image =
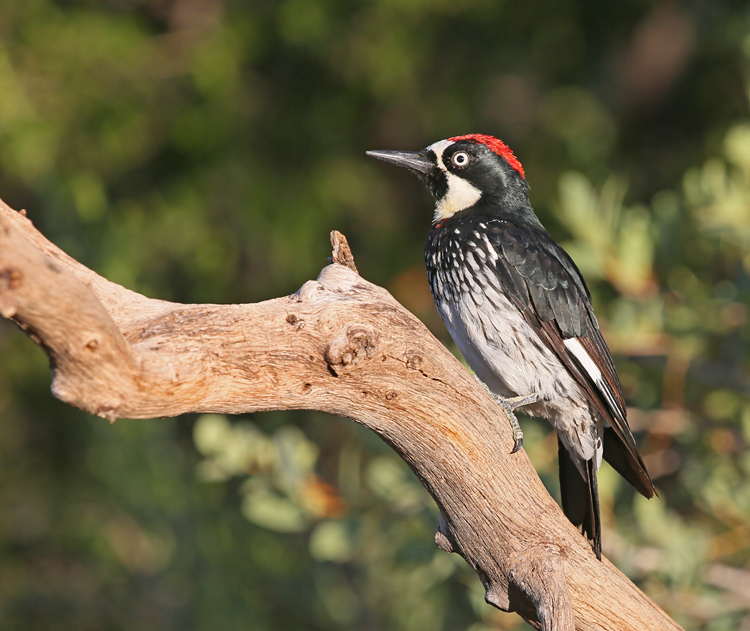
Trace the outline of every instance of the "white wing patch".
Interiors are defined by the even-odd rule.
[[[573,355],[592,380],[599,390],[604,395],[613,414],[617,416],[622,416],[621,407],[615,398],[609,386],[603,377],[601,372],[577,338],[564,339],[564,345]]]
[[[433,222],[436,222],[447,218],[458,212],[475,204],[481,198],[482,192],[469,182],[448,171],[443,161],[443,154],[446,148],[455,143],[448,140],[442,140],[431,145],[426,149],[435,152],[438,167],[445,173],[448,187],[445,196],[437,201]]]
[[[564,339],[564,344],[569,351],[571,352],[591,378],[598,386],[598,383],[603,381],[601,372],[581,344],[577,338]]]

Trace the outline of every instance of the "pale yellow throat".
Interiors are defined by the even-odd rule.
[[[439,221],[445,219],[462,210],[474,205],[481,197],[481,191],[474,186],[469,182],[445,170],[448,184],[448,189],[446,195],[441,199],[437,203],[434,216],[434,221]],[[438,163],[442,168],[442,162]]]

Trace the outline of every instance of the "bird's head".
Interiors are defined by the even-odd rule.
[[[492,203],[499,204],[510,210],[519,204],[528,206],[528,189],[522,165],[506,144],[494,137],[480,134],[472,134],[439,141],[418,152],[392,151],[367,151],[368,155],[411,170],[425,182],[436,201],[434,221],[439,222],[463,210],[482,204]]]

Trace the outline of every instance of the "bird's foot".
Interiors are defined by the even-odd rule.
[[[520,407],[535,403],[541,399],[538,393],[507,398],[502,397],[492,392],[485,383],[475,376],[477,380],[503,410],[506,414],[509,420],[513,431],[514,445],[511,454],[515,453],[520,450],[523,444],[523,433],[514,411]]]

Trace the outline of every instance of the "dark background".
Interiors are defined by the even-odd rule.
[[[616,358],[639,442],[661,496],[648,502],[636,496],[606,464],[600,473],[605,553],[688,630],[750,630],[750,418],[747,311],[750,294],[750,4],[725,0],[678,2],[563,0],[285,0],[5,0],[0,7],[0,198],[27,213],[47,237],[103,276],[149,296],[184,302],[252,302],[291,293],[319,272],[330,253],[327,233],[336,227],[349,237],[361,274],[387,288],[452,347],[429,297],[421,256],[433,209],[428,195],[410,175],[365,157],[366,149],[418,149],[447,136],[484,132],[504,138],[524,164],[537,214],[575,258],[589,282],[601,324]],[[107,422],[71,409],[50,396],[48,364],[42,351],[6,320],[0,324],[0,627],[4,630],[394,630],[403,631],[523,629],[525,624],[484,604],[481,584],[461,559],[434,548],[435,506],[409,471],[377,438],[348,421],[307,412]],[[556,494],[555,440],[543,423],[524,418],[527,450],[549,489]]]

